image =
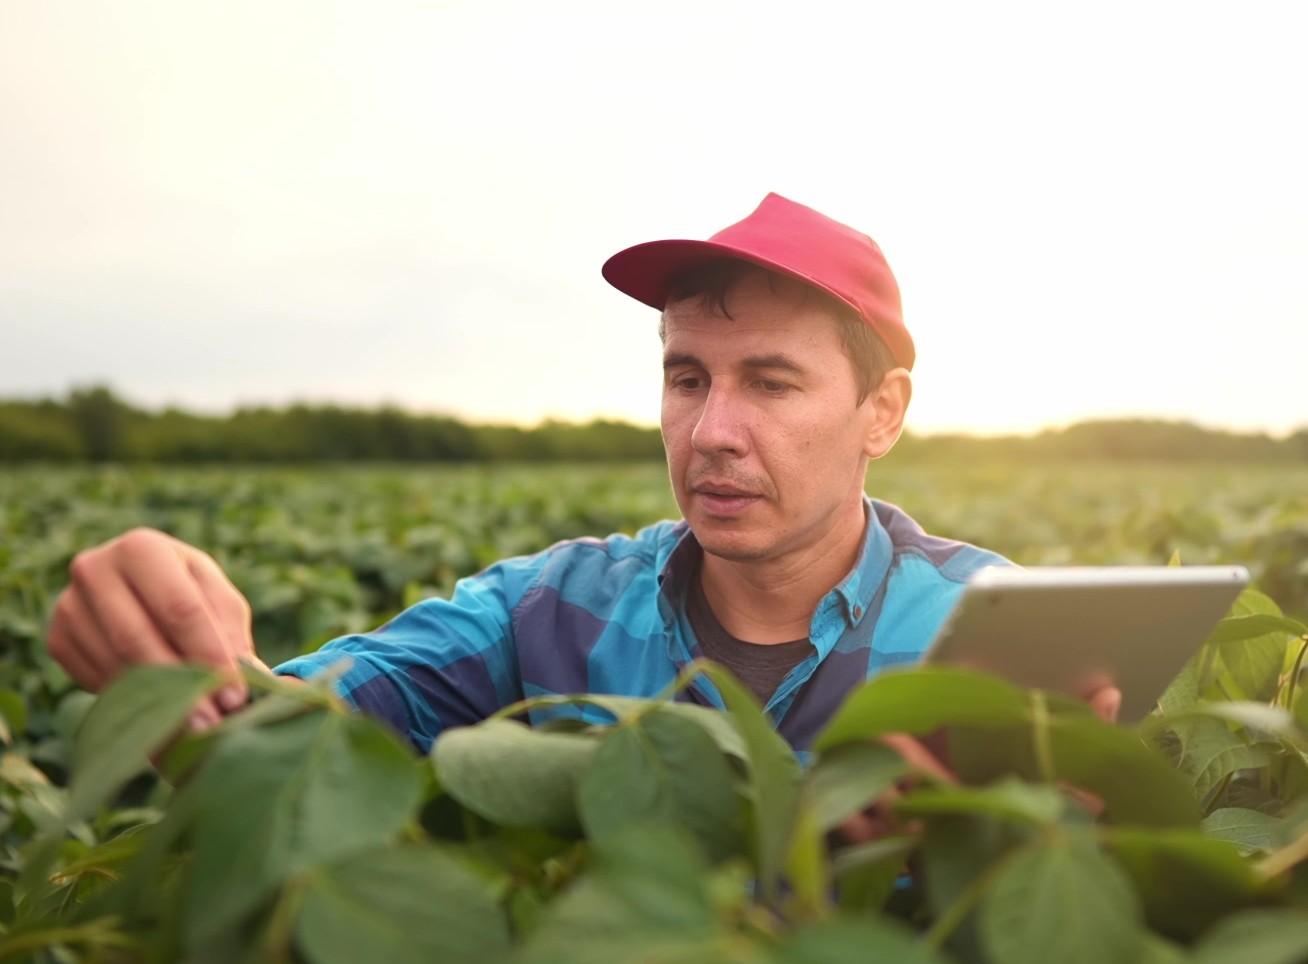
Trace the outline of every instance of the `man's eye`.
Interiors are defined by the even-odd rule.
[[[758,381],[758,385],[765,391],[771,393],[780,393],[787,390],[789,386],[783,383],[771,380],[763,379]]]
[[[686,390],[697,390],[700,386],[700,378],[693,376],[684,376],[674,380],[674,386],[679,389]]]

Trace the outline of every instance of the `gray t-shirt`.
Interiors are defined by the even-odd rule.
[[[743,641],[727,632],[711,609],[702,587],[701,568],[697,567],[688,585],[686,602],[688,619],[705,657],[724,666],[736,676],[766,705],[780,683],[793,668],[815,651],[808,638],[774,644],[760,644]]]

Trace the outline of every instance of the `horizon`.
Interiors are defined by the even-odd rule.
[[[0,6],[0,323],[5,351],[0,396],[62,396],[77,385],[106,384],[136,404],[213,412],[311,399],[351,407],[395,406],[494,425],[603,419],[657,425],[660,383],[654,313],[606,286],[599,265],[622,247],[659,238],[702,238],[745,216],[773,190],[870,234],[887,253],[920,354],[906,427],[911,434],[1023,435],[1086,421],[1141,418],[1283,437],[1308,424],[1301,369],[1308,354],[1308,186],[1295,118],[1308,77],[1290,1],[1229,12],[1113,3],[1055,9],[1035,2],[928,9],[878,2],[856,10],[821,1],[777,19],[735,0],[615,9],[583,0],[542,9],[523,0],[500,4],[349,1],[327,8],[302,0],[239,1],[219,9],[156,3],[65,10],[34,2]]]
[[[335,399],[292,398],[278,403],[240,405],[224,408],[206,409],[181,405],[152,405],[142,403],[105,384],[76,385],[60,395],[28,396],[0,396],[0,406],[10,403],[37,404],[44,402],[64,403],[74,392],[104,389],[117,401],[136,411],[155,417],[169,410],[201,418],[228,419],[243,411],[262,410],[283,411],[292,407],[321,408],[334,407],[349,411],[368,412],[395,410],[408,417],[451,419],[475,428],[514,428],[530,431],[551,424],[579,426],[600,422],[607,422],[658,432],[660,425],[603,414],[582,418],[546,416],[531,422],[468,418],[444,410],[415,408],[383,401],[375,404],[347,404]],[[1253,438],[1264,437],[1276,442],[1282,442],[1302,433],[1308,433],[1308,420],[1283,432],[1233,429],[1186,418],[1167,418],[1148,416],[1092,417],[1026,431],[921,430],[905,426],[903,435],[919,439],[959,437],[981,440],[1033,439],[1046,434],[1058,434],[1082,426],[1098,424],[1121,425],[1162,425],[1195,428],[1203,432]]]

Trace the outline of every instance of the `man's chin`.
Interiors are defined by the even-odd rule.
[[[702,527],[691,527],[697,540],[705,553],[733,562],[756,562],[769,556],[769,547],[763,544],[759,540],[747,538],[742,534],[726,534],[712,531],[704,532]]]

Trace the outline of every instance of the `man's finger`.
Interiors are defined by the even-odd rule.
[[[897,751],[912,768],[947,783],[957,783],[957,777],[918,740],[908,735],[895,733],[880,736],[881,742]]]
[[[88,689],[98,692],[111,683],[126,669],[139,665],[166,665],[179,663],[181,656],[169,645],[139,597],[106,558],[100,557],[80,566],[75,582],[79,580],[86,591],[67,590],[59,605],[62,623],[52,627],[50,638],[51,651],[69,671],[83,674],[75,677]],[[199,708],[203,716],[216,718],[220,715],[217,705],[206,697]]]
[[[124,580],[175,659],[209,665],[235,674],[238,668],[232,655],[228,653],[224,633],[204,596],[183,560],[167,543],[155,541],[141,551],[123,554],[120,571]]]
[[[1116,722],[1122,702],[1122,694],[1120,689],[1114,686],[1103,686],[1096,690],[1087,697],[1087,701],[1092,709],[1101,720],[1111,723]]]
[[[141,663],[152,664],[175,663],[178,657],[161,634],[134,591],[116,571],[104,566],[95,577],[96,592],[79,592],[70,603],[70,614],[75,615],[83,605],[91,625],[79,628],[77,638],[81,651],[98,664],[106,677],[102,682],[107,684],[124,668]]]
[[[76,683],[94,693],[104,686],[112,669],[101,659],[95,658],[96,648],[87,644],[89,640],[98,637],[98,629],[76,594],[66,589],[59,596],[51,619],[48,648]]]
[[[199,588],[225,639],[225,650],[238,669],[233,681],[222,688],[216,697],[220,705],[230,713],[244,705],[248,698],[248,691],[239,672],[239,663],[245,661],[264,666],[255,653],[252,634],[252,613],[248,602],[215,561],[207,554],[187,547],[185,560],[187,568]]]
[[[192,549],[186,556],[186,565],[220,624],[226,638],[229,652],[235,657],[253,657],[255,652],[252,633],[252,615],[249,603],[214,559],[208,554]]]

